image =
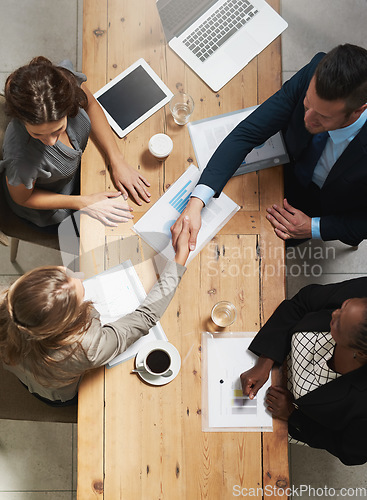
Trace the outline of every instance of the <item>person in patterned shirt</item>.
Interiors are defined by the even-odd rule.
[[[289,388],[281,386],[270,386],[265,402],[273,417],[288,421],[288,432],[291,437],[312,447],[326,450],[337,457],[347,466],[367,463],[367,276],[329,285],[309,285],[300,290],[292,299],[283,301],[258,333],[248,348],[259,357],[255,366],[241,374],[242,392],[252,400],[267,380],[274,365],[283,363],[289,355],[288,371]]]

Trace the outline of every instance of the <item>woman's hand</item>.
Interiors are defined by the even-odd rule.
[[[150,185],[148,181],[126,162],[118,146],[111,128],[101,107],[84,82],[81,87],[87,95],[88,101],[88,106],[86,110],[91,121],[93,137],[95,138],[109,158],[111,169],[111,173],[116,188],[121,192],[125,199],[127,199],[128,192],[138,205],[142,205],[140,198],[147,202],[150,202],[150,195],[147,189]]]
[[[132,198],[138,205],[142,205],[141,199],[148,203],[150,202],[150,194],[147,188],[151,185],[149,182],[124,160],[122,154],[118,161],[115,160],[113,164],[111,162],[111,172],[115,186],[118,188],[126,200],[129,192]]]
[[[115,192],[105,191],[107,192],[98,193],[83,197],[83,207],[80,211],[89,215],[89,216],[98,220],[107,226],[116,227],[119,223],[126,222],[133,218],[132,209],[123,197],[120,192]]]
[[[176,243],[176,249],[175,262],[176,262],[182,265],[185,265],[187,259],[189,254],[189,247],[188,242],[190,237],[189,226],[190,221],[186,215],[183,220],[182,229]]]
[[[269,358],[264,357],[260,357],[254,367],[242,373],[240,377],[242,386],[243,394],[247,396],[251,399],[255,397],[258,391],[265,383],[268,379],[270,374],[271,369],[274,363],[274,361]]]
[[[185,217],[188,217],[189,221],[188,231],[189,231],[188,247],[190,251],[195,250],[197,237],[199,231],[201,226],[201,211],[204,205],[201,199],[195,197],[191,197],[186,207],[175,223],[171,226],[172,241],[172,245],[176,251],[178,240],[183,230]]]
[[[266,398],[267,409],[272,413],[273,417],[278,418],[282,420],[288,421],[289,417],[293,412],[295,408],[293,404],[294,400],[293,394],[285,388],[280,386],[271,386],[268,390]]]

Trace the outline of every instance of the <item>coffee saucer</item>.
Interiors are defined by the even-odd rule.
[[[171,344],[167,341],[162,340],[159,340],[147,343],[139,350],[136,356],[135,361],[135,365],[137,369],[143,367],[143,361],[146,355],[154,348],[161,348],[165,350],[170,354],[171,358],[171,367],[172,373],[170,376],[152,375],[147,372],[138,372],[138,376],[144,381],[152,385],[159,386],[164,385],[172,381],[178,374],[180,370],[181,364],[181,358],[179,353],[177,349]]]

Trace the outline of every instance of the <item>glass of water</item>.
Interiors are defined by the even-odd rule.
[[[183,93],[178,93],[172,97],[169,103],[169,107],[174,120],[176,124],[180,125],[184,125],[188,122],[191,115],[194,109],[194,103],[193,99],[190,95]]]
[[[216,303],[212,309],[211,314],[211,318],[214,324],[221,328],[227,327],[234,323],[237,316],[237,312],[235,306],[231,302],[227,301],[221,301]]]

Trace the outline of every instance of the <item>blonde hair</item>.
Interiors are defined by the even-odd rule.
[[[80,343],[83,335],[89,327],[91,322],[91,302],[80,302],[71,280],[64,268],[55,266],[45,266],[33,270],[20,277],[3,295],[0,305],[0,358],[6,365],[21,365],[26,362],[32,373],[43,386],[54,386],[51,380],[56,378],[62,385],[66,385],[78,379],[79,375],[70,374],[61,367],[62,363],[73,356],[83,356],[84,352]]]

